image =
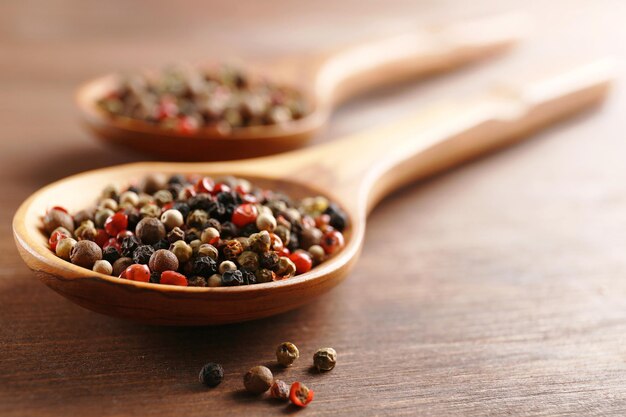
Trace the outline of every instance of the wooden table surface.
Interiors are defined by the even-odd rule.
[[[626,95],[620,82],[604,107],[539,134],[534,139],[388,197],[372,214],[362,257],[354,272],[339,288],[298,311],[256,322],[212,328],[148,327],[104,317],[77,307],[40,284],[19,259],[9,225],[15,209],[30,193],[49,182],[88,169],[145,159],[103,147],[79,126],[72,98],[78,83],[107,71],[164,65],[170,62],[275,57],[391,32],[420,24],[514,9],[529,10],[536,24],[527,42],[506,56],[450,74],[369,95],[342,107],[319,142],[380,124],[419,110],[435,100],[475,94],[493,82],[609,54],[623,56],[626,51],[626,5],[618,0],[530,2],[501,1],[375,2],[350,1],[280,2],[123,1],[91,2],[68,0],[43,2],[4,2],[0,7],[0,168],[3,177],[0,219],[0,416],[275,415],[297,411],[282,404],[248,397],[241,392],[241,376],[251,365],[271,363],[275,346],[285,340],[296,342],[304,356],[295,368],[276,374],[289,381],[299,379],[316,390],[316,399],[301,415],[622,415],[626,414],[626,140],[623,132]],[[340,365],[327,375],[309,372],[311,352],[324,345],[337,348]],[[207,390],[197,383],[197,372],[207,360],[223,363],[226,379],[217,389]]]

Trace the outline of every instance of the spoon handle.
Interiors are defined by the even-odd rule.
[[[343,140],[270,158],[275,166],[280,166],[282,160],[292,168],[288,176],[332,192],[334,196],[352,209],[365,215],[388,193],[412,181],[426,177],[450,168],[458,164],[514,142],[539,129],[599,102],[605,97],[611,80],[612,66],[610,61],[604,59],[517,87],[499,88],[484,96],[468,102],[438,106],[416,117],[412,117],[390,126],[359,134]]]
[[[527,20],[524,14],[507,14],[463,23],[455,25],[410,32],[386,39],[364,43],[329,52],[314,58],[310,66],[315,71],[314,84],[314,92],[321,103],[331,105],[336,104],[367,90],[406,79],[451,68],[496,54],[511,46],[519,40],[525,31]]]

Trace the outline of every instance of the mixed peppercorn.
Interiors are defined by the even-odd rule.
[[[246,391],[253,395],[258,396],[269,391],[270,398],[283,401],[288,401],[298,407],[305,407],[314,399],[314,392],[298,380],[290,385],[283,380],[275,379],[270,369],[265,366],[254,366],[243,375],[243,384]],[[210,387],[215,387],[222,381],[224,374],[223,368],[217,363],[208,363],[201,369],[199,377],[200,382]],[[337,354],[333,348],[321,348],[313,355],[314,367],[319,371],[329,371],[333,369],[336,363]],[[284,367],[290,367],[299,357],[299,350],[293,343],[285,342],[278,346],[276,350],[277,362]]]
[[[166,176],[155,174],[147,177],[139,184],[120,190],[114,186],[105,187],[95,208],[81,211],[72,216],[62,207],[52,207],[43,218],[44,230],[49,234],[49,246],[58,256],[75,264],[101,273],[135,281],[184,286],[209,287],[248,285],[283,280],[308,271],[340,250],[344,244],[343,232],[347,224],[346,213],[322,196],[295,201],[280,193],[255,187],[248,180],[231,177],[215,179],[205,176]],[[284,348],[285,361],[299,352]]]
[[[119,119],[130,119],[142,121],[162,128],[188,134],[201,129],[216,129],[226,134],[233,129],[245,127],[279,124],[302,118],[309,112],[308,106],[302,95],[295,90],[279,86],[264,80],[254,79],[251,75],[229,66],[208,70],[184,66],[180,66],[164,70],[152,76],[138,75],[129,76],[122,80],[116,88],[98,101],[98,106],[110,116]]]

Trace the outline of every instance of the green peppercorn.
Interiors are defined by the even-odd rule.
[[[244,251],[237,259],[238,264],[243,268],[253,272],[259,268],[259,256],[255,253],[251,251]]]
[[[289,342],[283,342],[277,347],[276,351],[276,355],[278,363],[284,367],[288,367],[292,365],[299,357],[299,351],[297,347],[293,343]]]
[[[249,245],[249,250],[253,251],[259,254],[266,252],[270,250],[271,239],[269,233],[265,230],[258,233],[255,233],[250,236],[248,241]]]
[[[188,286],[193,287],[206,287],[208,286],[207,279],[201,276],[194,276],[188,279]]]
[[[109,184],[102,190],[101,194],[101,198],[104,199],[114,199],[118,198],[119,194],[119,188],[114,184]]]
[[[289,244],[291,234],[289,229],[284,225],[283,226],[282,224],[277,226],[274,232],[281,240],[285,246]]]
[[[314,246],[309,247],[308,251],[311,256],[312,259],[315,264],[318,264],[324,261],[325,257],[325,253],[323,248],[321,246],[317,245],[312,245]]]
[[[193,210],[188,216],[186,222],[187,226],[195,228],[202,229],[207,222],[208,222],[209,216],[207,212],[203,210]]]
[[[235,263],[231,261],[224,261],[220,263],[219,268],[219,273],[222,274],[227,271],[232,271],[237,270],[237,267]]]
[[[167,190],[160,190],[155,193],[154,193],[153,197],[158,206],[163,207],[164,205],[173,201],[173,197],[171,192]]]
[[[96,210],[94,209],[87,209],[85,210],[81,210],[74,215],[73,217],[75,226],[78,226],[87,220],[94,220],[94,218]]]
[[[111,198],[104,198],[106,199],[101,200],[98,206],[99,211],[100,210],[105,209],[109,209],[115,212],[116,211],[118,210],[118,205],[117,201]]]
[[[321,348],[316,351],[313,358],[314,365],[318,371],[329,371],[333,369],[336,365],[337,355],[336,351],[332,348]]]
[[[169,250],[175,255],[179,262],[179,264],[183,264],[187,262],[191,259],[193,252],[192,247],[182,240],[179,240],[174,242],[170,245]]]
[[[113,210],[105,208],[106,209],[101,209],[97,210],[94,216],[94,220],[95,226],[99,228],[103,228],[106,220],[111,216],[115,214]]]
[[[224,375],[224,371],[221,365],[214,363],[206,363],[201,370],[199,376],[199,382],[209,387],[215,387],[220,384],[223,379]]]
[[[65,260],[70,260],[70,254],[72,249],[76,245],[77,241],[73,239],[68,237],[69,238],[64,238],[60,240],[57,244],[56,249],[56,255]]]
[[[208,287],[218,287],[222,286],[222,276],[219,274],[213,274],[208,278],[207,283]]]
[[[95,262],[93,267],[93,271],[107,275],[111,275],[113,270],[111,265],[108,261],[104,260],[99,260]]]
[[[141,217],[144,218],[157,218],[161,215],[161,211],[160,207],[155,204],[147,204],[141,207],[139,212]]]
[[[279,277],[284,278],[290,278],[294,276],[296,272],[296,267],[294,263],[289,258],[285,257],[280,257],[277,268],[276,273]]]
[[[75,231],[75,235],[78,241],[84,240],[88,240],[93,241],[98,233],[93,222],[90,220],[85,220]]]
[[[136,193],[132,191],[125,191],[120,195],[119,199],[120,205],[125,204],[127,204],[134,207],[138,206],[139,202],[139,195]]]
[[[217,261],[219,254],[218,250],[212,245],[208,244],[204,243],[206,244],[202,244],[198,247],[197,254],[199,256],[208,256],[215,261]]]
[[[271,371],[267,367],[263,366],[255,366],[248,371],[244,376],[243,381],[245,389],[251,393],[256,395],[261,394],[265,392],[271,387],[273,380],[273,376]]]
[[[139,201],[138,199],[137,207],[142,208],[148,205],[152,205],[156,204],[153,197],[151,195],[143,193],[139,195]]]
[[[258,283],[272,282],[275,278],[275,274],[270,270],[269,269],[261,268],[262,269],[258,269],[255,273],[255,276]]]

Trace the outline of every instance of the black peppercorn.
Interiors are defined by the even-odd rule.
[[[157,272],[152,272],[150,276],[150,283],[154,283],[158,284],[160,283],[160,279],[161,273]]]
[[[251,223],[239,229],[239,235],[241,236],[248,237],[255,233],[259,231],[255,223]]]
[[[339,206],[334,203],[330,203],[328,207],[324,212],[324,214],[328,214],[330,216],[330,220],[329,224],[337,230],[342,231],[344,230],[347,224],[347,215]]]
[[[200,210],[209,211],[209,209],[212,205],[213,201],[210,195],[205,193],[195,195],[188,200],[188,204],[191,210]]]
[[[124,257],[132,257],[134,252],[137,248],[141,244],[139,240],[136,236],[129,236],[122,239],[121,246],[121,255]]]
[[[199,240],[200,239],[200,235],[196,230],[192,230],[190,229],[185,233],[185,237],[184,240],[186,243],[190,243],[195,240]]]
[[[164,249],[168,249],[170,245],[169,241],[167,239],[163,239],[158,242],[152,245],[152,247],[156,250]]]
[[[129,212],[126,212],[128,220],[127,230],[134,230],[141,219],[139,212],[133,211]]]
[[[192,275],[202,276],[206,278],[218,272],[218,265],[213,259],[208,256],[202,256],[193,260],[192,271]]]
[[[173,184],[184,185],[187,181],[184,175],[180,174],[174,174],[169,178],[167,182],[171,185]]]
[[[222,223],[221,226],[220,234],[223,239],[231,239],[237,236],[238,231],[236,225],[229,221]]]
[[[293,252],[299,248],[299,239],[297,234],[293,233],[292,233],[288,242],[287,247],[291,252]]]
[[[232,271],[225,271],[222,275],[222,285],[227,286],[237,286],[242,285],[245,283],[242,271],[238,270]]]
[[[211,201],[207,208],[209,215],[213,218],[219,221],[225,221],[229,218],[225,207],[222,203],[215,201]]]
[[[188,216],[191,210],[188,204],[183,202],[177,202],[171,207],[174,209],[179,211],[183,216],[185,218]]]
[[[210,218],[207,222],[206,227],[209,228],[213,228],[217,230],[219,233],[221,230],[221,224],[218,220],[214,218]]]
[[[260,255],[259,263],[262,268],[268,269],[274,271],[277,269],[280,256],[274,251],[270,251],[264,253]]]
[[[255,284],[257,283],[257,279],[255,273],[245,269],[241,270],[241,271],[243,278],[243,283],[246,285],[250,285]]]
[[[153,247],[149,245],[142,245],[136,248],[132,257],[135,264],[148,264],[150,258],[155,251]]]
[[[102,258],[112,264],[118,259],[122,256],[120,254],[118,251],[115,247],[111,246],[110,246],[103,250],[103,253]]]
[[[214,387],[220,384],[223,379],[224,375],[224,371],[221,365],[214,363],[206,363],[201,370],[199,376],[199,381],[203,384],[210,387]]]

